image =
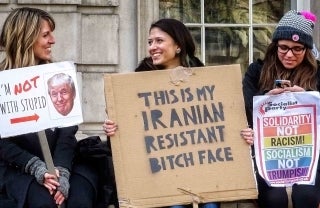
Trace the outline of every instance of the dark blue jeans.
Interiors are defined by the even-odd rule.
[[[220,207],[220,203],[210,202],[211,203],[206,203],[199,206],[201,208],[218,208]],[[173,206],[169,207],[171,208],[184,208],[187,206],[185,205],[175,205]]]

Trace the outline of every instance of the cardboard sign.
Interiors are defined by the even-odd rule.
[[[105,75],[105,93],[108,116],[118,124],[119,128],[116,134],[111,140],[117,187],[120,206],[147,207],[156,207],[192,203],[194,199],[201,202],[226,201],[256,198],[257,194],[248,145],[240,138],[240,130],[246,127],[246,122],[242,92],[240,65],[235,65],[186,69],[182,68],[159,71]]]
[[[2,138],[33,132],[37,132],[49,128],[64,126],[69,126],[78,124],[83,121],[75,68],[73,62],[60,62],[56,63],[35,66],[16,69],[6,70],[0,72],[0,134]]]
[[[291,186],[296,183],[299,184],[314,184],[317,168],[319,153],[319,144],[318,139],[320,119],[319,111],[320,107],[319,101],[320,97],[319,92],[302,92],[288,93],[290,92],[277,95],[273,95],[255,96],[253,100],[253,116],[255,136],[255,152],[258,169],[260,174],[270,186],[279,187]]]

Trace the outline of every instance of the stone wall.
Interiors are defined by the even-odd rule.
[[[53,47],[53,55],[54,61],[74,61],[77,67],[79,88],[81,92],[82,107],[84,119],[84,123],[80,125],[79,135],[82,132],[90,135],[95,134],[103,135],[101,126],[105,118],[105,104],[103,78],[103,73],[115,73],[119,72],[132,71],[137,64],[136,9],[137,1],[127,0],[0,0],[0,26],[2,27],[4,21],[12,8],[27,6],[41,8],[51,13],[56,22],[56,28],[54,32],[56,39],[56,43]],[[4,54],[0,50],[0,60]]]

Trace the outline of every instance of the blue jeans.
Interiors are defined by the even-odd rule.
[[[220,203],[208,202],[210,203],[206,203],[199,206],[199,207],[204,208],[218,208],[220,207]],[[170,208],[185,208],[185,205],[173,205],[175,206],[170,206]]]

